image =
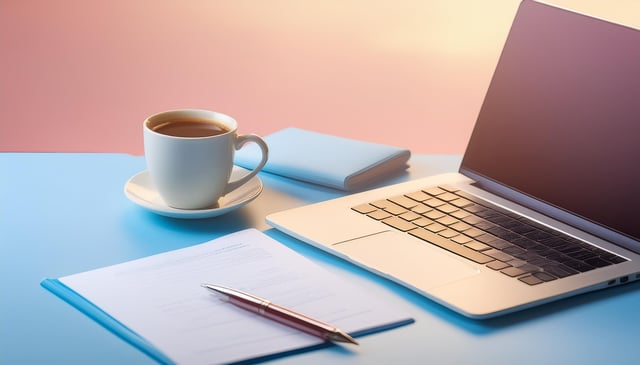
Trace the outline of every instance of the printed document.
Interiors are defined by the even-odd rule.
[[[411,319],[379,298],[373,298],[365,291],[323,268],[257,230],[249,229],[225,236],[206,243],[82,273],[60,278],[59,282],[97,307],[159,351],[163,357],[179,364],[200,364],[227,363],[266,356],[320,344],[321,340],[234,306],[201,287],[202,282],[234,288],[251,293],[333,325],[355,335],[409,323]]]

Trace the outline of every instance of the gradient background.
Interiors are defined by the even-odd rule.
[[[415,153],[463,153],[518,4],[519,0],[405,0],[307,1],[285,0],[258,1],[170,0],[56,1],[0,0],[0,151],[122,152],[140,155],[143,149],[141,123],[146,116],[165,109],[193,107],[215,110],[237,118],[242,133],[254,132],[264,135],[291,126],[410,148]],[[640,0],[550,0],[546,2],[640,29]]]

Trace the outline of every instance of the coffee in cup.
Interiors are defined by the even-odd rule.
[[[145,157],[151,181],[166,204],[177,209],[201,209],[215,207],[219,198],[246,183],[260,171],[268,159],[268,148],[266,142],[255,134],[238,135],[237,131],[238,123],[228,115],[211,111],[195,109],[181,109],[162,112],[148,117],[143,123]],[[262,159],[258,166],[237,180],[229,181],[233,167],[234,152],[248,142],[255,142],[262,150]]]
[[[223,125],[212,120],[197,118],[182,118],[180,119],[170,120],[154,127],[153,131],[162,134],[177,137],[208,137],[226,133],[230,131]]]

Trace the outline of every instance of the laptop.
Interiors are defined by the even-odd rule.
[[[267,223],[285,233],[407,287],[463,315],[479,319],[498,316],[578,294],[640,280],[640,108],[640,31],[530,0],[520,4],[469,141],[458,172],[418,179],[267,215]]]

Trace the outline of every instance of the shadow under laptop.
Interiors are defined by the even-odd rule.
[[[488,332],[534,320],[537,320],[543,317],[555,315],[600,301],[607,300],[617,296],[623,295],[640,289],[640,282],[635,282],[627,284],[587,293],[580,294],[516,312],[484,320],[480,320],[480,324],[485,331]]]
[[[338,257],[334,256],[274,229],[269,229],[265,233],[290,248],[306,256],[355,274],[361,276],[369,278],[375,277],[376,282],[414,305],[440,320],[476,335],[489,335],[507,329],[542,319],[545,319],[602,301],[610,300],[614,298],[631,292],[640,290],[640,281],[596,291],[577,295],[519,311],[487,319],[473,319],[466,317],[415,292],[390,280],[376,275],[349,262]]]

